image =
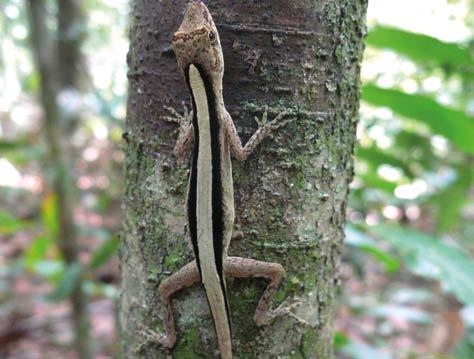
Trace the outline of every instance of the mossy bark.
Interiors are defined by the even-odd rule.
[[[262,280],[228,280],[235,358],[313,358],[324,359],[332,357],[332,320],[343,234],[348,187],[353,175],[353,151],[359,99],[359,66],[363,50],[364,20],[367,0],[276,1],[242,2],[219,0],[208,4],[219,30],[225,56],[224,94],[226,105],[245,141],[256,130],[254,116],[261,116],[266,105],[271,116],[286,108],[297,120],[278,132],[273,139],[266,140],[245,163],[234,162],[236,209],[236,229],[243,233],[231,243],[230,254],[281,263],[288,272],[276,296],[274,305],[288,308],[267,327],[258,328],[252,320],[253,312],[266,283]],[[186,231],[185,202],[188,169],[173,158],[172,150],[176,137],[173,126],[159,119],[165,105],[180,108],[181,101],[190,99],[170,48],[170,39],[179,24],[186,1],[169,1],[153,2],[133,0],[131,12],[130,47],[128,58],[130,80],[126,132],[126,187],[123,218],[121,320],[121,350],[123,358],[218,358],[216,338],[204,293],[199,287],[183,291],[174,297],[173,304],[178,333],[178,343],[169,353],[147,342],[140,331],[144,329],[162,330],[162,310],[157,288],[161,281],[193,258]]]

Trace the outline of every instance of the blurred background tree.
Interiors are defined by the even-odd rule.
[[[62,141],[71,137],[72,133],[70,123],[80,122],[80,114],[74,110],[64,111],[56,100],[70,93],[80,96],[79,90],[82,79],[87,77],[85,70],[81,71],[82,57],[81,46],[85,31],[82,11],[76,0],[62,0],[58,2],[56,29],[54,33],[46,26],[49,19],[44,0],[29,0],[29,29],[32,55],[39,80],[40,103],[43,109],[43,130],[49,154],[48,163],[51,191],[48,196],[56,210],[57,218],[57,228],[47,239],[55,243],[66,266],[62,281],[68,280],[67,285],[71,288],[67,293],[72,305],[72,314],[75,337],[75,348],[80,359],[91,358],[87,299],[83,290],[82,271],[78,258],[78,240],[73,211],[75,207],[75,191],[71,172],[74,168],[75,161],[69,154],[69,141]],[[61,293],[61,297],[67,294]]]
[[[369,31],[362,75],[364,82],[356,159],[356,173],[348,216],[347,236],[335,344],[339,358],[440,358],[465,359],[474,357],[474,246],[473,160],[474,148],[474,2],[470,0],[402,0],[396,1],[370,0],[368,16]],[[84,16],[77,27],[67,28],[72,10],[61,11],[67,2],[44,0],[45,10],[44,23],[54,42],[58,43],[60,63],[53,71],[59,83],[56,98],[61,138],[57,139],[67,151],[63,155],[75,191],[69,193],[76,201],[71,211],[77,231],[77,257],[69,262],[55,239],[59,232],[61,217],[58,211],[58,191],[49,180],[55,176],[48,164],[51,142],[43,135],[47,120],[40,96],[41,75],[35,66],[33,49],[29,42],[27,2],[19,0],[4,0],[0,5],[1,48],[0,77],[0,357],[11,358],[67,357],[73,355],[73,330],[68,299],[81,279],[81,288],[89,299],[93,357],[114,356],[114,303],[120,278],[115,257],[120,218],[122,152],[120,146],[125,111],[128,2],[124,0],[80,1]],[[67,46],[77,49],[71,55]]]
[[[120,180],[122,155],[118,145],[121,134],[121,123],[126,83],[124,60],[127,46],[125,28],[127,2],[100,3],[71,0],[51,1],[7,1],[1,5],[2,44],[1,78],[2,95],[1,100],[1,194],[0,231],[2,235],[2,311],[1,342],[1,357],[22,357],[23,350],[51,357],[63,357],[64,352],[77,352],[79,358],[94,358],[89,337],[89,323],[91,319],[110,329],[102,334],[108,344],[113,342],[112,302],[97,299],[115,297],[118,271],[115,265],[101,266],[116,252],[121,186]],[[41,337],[48,345],[25,350],[18,341],[24,336]],[[71,312],[71,329],[61,329],[61,323],[69,325],[69,305]],[[87,300],[92,304],[91,312],[87,311]],[[95,318],[98,310],[103,312],[101,317]],[[89,71],[94,75],[93,79],[88,76]],[[95,347],[101,341],[92,342]]]

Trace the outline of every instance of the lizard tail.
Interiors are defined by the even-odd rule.
[[[217,271],[210,271],[210,273],[202,273],[202,280],[213,318],[218,340],[221,357],[223,359],[232,359],[232,348],[231,333],[229,312],[227,303],[225,283],[219,275]]]

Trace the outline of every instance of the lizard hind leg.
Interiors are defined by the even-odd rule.
[[[164,330],[164,334],[157,333],[152,331],[148,331],[143,334],[146,336],[147,341],[154,342],[166,348],[172,348],[176,342],[176,333],[170,297],[175,293],[185,288],[192,286],[200,281],[199,272],[197,266],[196,261],[192,261],[183,267],[177,272],[166,279],[160,284],[159,289],[160,295],[164,310],[164,316],[163,320]]]
[[[268,324],[274,316],[273,313],[269,309],[272,300],[281,280],[285,274],[284,268],[279,263],[265,262],[247,258],[235,257],[228,257],[225,263],[225,273],[227,277],[244,278],[262,277],[270,280],[259,301],[254,315],[254,319],[257,325],[260,326]]]

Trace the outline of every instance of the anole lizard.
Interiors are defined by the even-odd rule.
[[[260,261],[246,258],[227,256],[234,223],[234,205],[231,154],[239,160],[245,160],[262,140],[275,130],[287,124],[291,119],[281,121],[286,113],[281,113],[273,120],[267,123],[265,113],[258,129],[243,147],[232,119],[224,106],[222,83],[224,70],[223,55],[218,33],[211,15],[206,6],[200,1],[190,1],[187,6],[183,20],[172,40],[172,47],[177,59],[178,65],[186,80],[192,97],[193,111],[182,116],[172,109],[168,109],[176,116],[165,118],[180,125],[180,134],[173,153],[180,158],[187,158],[192,151],[192,164],[188,188],[187,211],[190,235],[196,259],[162,282],[159,288],[160,296],[164,306],[164,334],[153,334],[154,340],[168,348],[173,347],[176,341],[176,334],[170,298],[173,293],[202,281],[210,307],[217,335],[221,359],[232,359],[232,350],[229,308],[226,295],[225,277],[236,277],[243,278],[264,277],[270,281],[258,303],[254,317],[256,324],[260,326],[268,323],[272,317],[269,307],[270,303],[285,272],[280,264]]]

